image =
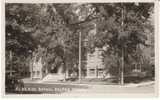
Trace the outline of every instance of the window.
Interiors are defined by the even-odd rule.
[[[95,73],[95,69],[90,69],[89,73],[90,75],[94,75]]]
[[[35,71],[33,71],[33,76],[35,76]]]
[[[103,76],[103,71],[104,70],[100,69],[98,71],[98,76]]]
[[[40,75],[40,71],[37,71],[37,75]]]

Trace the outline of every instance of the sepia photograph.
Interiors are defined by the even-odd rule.
[[[60,96],[67,95],[75,95],[80,96],[92,94],[92,95],[103,94],[130,94],[128,95],[137,94],[137,95],[142,94],[147,95],[156,93],[156,84],[155,49],[155,2],[103,2],[96,2],[57,3],[49,3],[5,3],[5,18],[4,22],[5,34],[5,57],[4,74],[4,95],[17,95],[21,94],[26,95],[59,94]]]

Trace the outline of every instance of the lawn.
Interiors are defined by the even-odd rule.
[[[85,86],[78,85],[62,84],[56,84],[58,83],[54,84],[55,83],[51,84],[47,84],[31,83],[24,83],[24,87],[14,89],[16,90],[15,91],[11,91],[9,94],[58,94],[71,91],[75,89],[81,88],[86,89],[89,87]],[[6,94],[8,94],[7,92]]]

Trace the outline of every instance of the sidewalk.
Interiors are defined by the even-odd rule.
[[[25,86],[29,88],[47,88],[62,89],[66,89],[68,88],[72,90],[70,91],[68,91],[61,94],[68,95],[73,95],[71,94],[80,95],[84,96],[82,95],[95,94],[109,94],[116,93],[121,94],[128,93],[126,94],[131,93],[137,93],[135,94],[144,93],[142,94],[147,93],[154,93],[155,91],[154,81],[145,82],[136,84],[133,83],[133,84],[115,85],[109,85],[95,84],[91,84],[87,83],[86,85],[86,83],[84,84],[76,82],[47,82],[37,81],[33,81],[25,79],[24,82]]]
[[[92,86],[103,86],[118,87],[139,87],[143,86],[154,85],[155,83],[155,81],[151,81],[139,83],[132,83],[121,85],[117,84],[117,85],[108,84],[110,85],[95,84],[84,83],[74,82],[43,82],[40,80],[35,80],[27,79],[23,79],[23,82],[26,83],[41,84],[56,84],[71,85],[77,85]]]
[[[126,87],[139,87],[143,86],[154,85],[155,83],[155,81],[148,81],[150,82],[145,82],[134,84],[134,83],[123,85]]]

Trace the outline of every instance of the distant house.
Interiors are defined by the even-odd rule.
[[[103,78],[104,76],[104,72],[105,74],[103,59],[102,54],[102,50],[100,48],[96,48],[95,50],[96,51],[92,53],[88,53],[87,55],[87,59],[86,63],[87,61],[86,68],[87,69],[86,72],[87,70],[86,74],[86,78]]]
[[[98,48],[98,46],[93,53],[87,53],[86,66],[86,78],[100,78],[104,77],[105,72],[104,68],[105,66],[103,60],[102,51],[103,53],[102,48]],[[97,27],[96,20],[90,23],[93,25],[93,29],[90,30],[88,34],[89,42],[90,40],[90,38],[94,37],[97,33]]]
[[[42,61],[42,57],[37,57],[39,56],[35,55],[32,60],[31,63],[30,70],[31,76],[30,74],[32,80],[33,79],[42,79],[45,75],[46,73],[47,75],[47,70],[45,70],[44,64],[46,64]]]
[[[38,53],[36,54],[37,53],[33,54],[33,57],[31,61],[30,62],[30,77],[32,80],[36,80],[39,79],[37,80],[48,81],[55,81],[62,80],[64,79],[63,66],[63,65],[55,67],[51,67],[51,68],[49,71],[45,64],[45,59],[44,61],[43,56],[38,56]]]

